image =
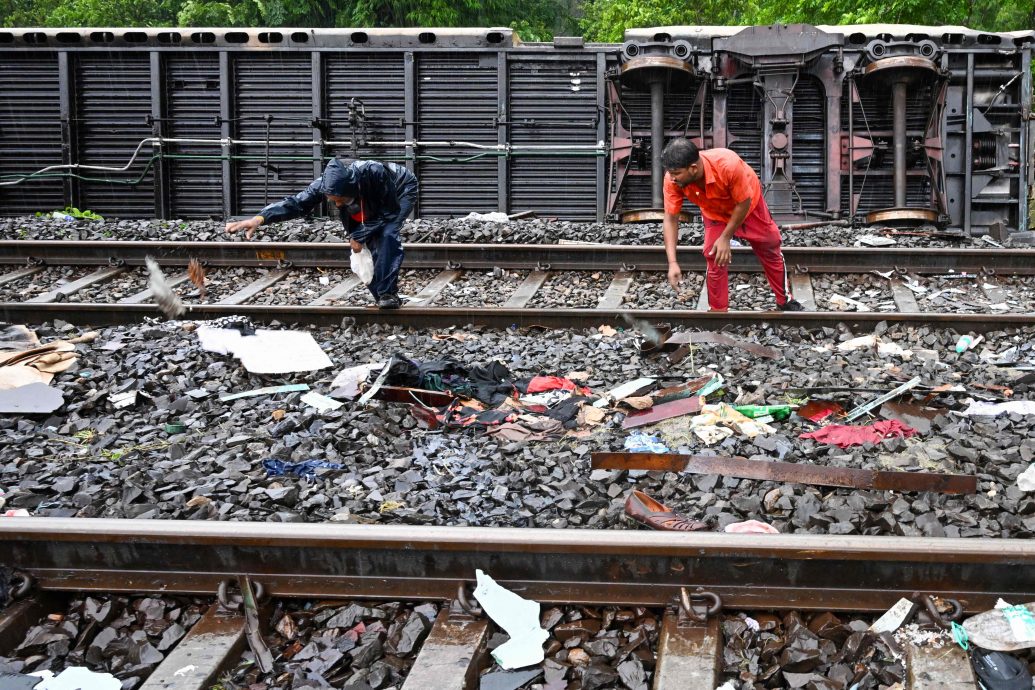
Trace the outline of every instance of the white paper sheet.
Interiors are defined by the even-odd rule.
[[[492,656],[501,667],[507,670],[541,663],[545,657],[543,644],[549,636],[549,632],[540,627],[540,605],[536,602],[525,599],[499,585],[481,570],[476,570],[477,584],[475,596],[480,606],[493,621],[507,632],[511,639],[493,650]]]

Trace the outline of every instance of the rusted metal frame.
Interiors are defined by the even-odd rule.
[[[709,474],[746,479],[862,489],[904,491],[932,491],[951,494],[967,494],[976,492],[977,476],[933,473],[868,470],[771,461],[753,461],[742,457],[693,455],[673,453],[623,453],[597,452],[592,454],[592,469],[685,472],[697,474]]]
[[[233,178],[233,166],[230,158],[233,153],[233,146],[229,142],[233,134],[232,120],[233,116],[233,100],[232,87],[235,82],[232,78],[232,70],[230,53],[226,51],[219,51],[220,100],[220,135],[225,143],[221,147],[221,179],[224,217],[229,218],[239,210],[235,208],[234,198],[235,186]]]
[[[795,270],[790,273],[791,291],[795,299],[802,304],[806,311],[816,311],[818,308],[815,298],[813,286],[809,274]]]
[[[313,118],[312,137],[313,142],[322,142],[325,138],[324,131],[317,125],[325,120],[325,80],[323,54],[318,51],[314,51],[311,56],[311,70],[312,114]],[[323,146],[315,143],[312,148],[313,160],[313,175],[314,179],[322,176],[323,166]]]
[[[239,305],[248,301],[254,297],[259,293],[284,278],[290,272],[286,269],[280,269],[278,270],[271,270],[234,293],[216,302],[216,304],[223,305]]]
[[[549,271],[544,271],[536,270],[529,273],[511,296],[506,301],[503,306],[504,309],[522,309],[532,298],[547,280],[550,275]]]
[[[309,306],[323,306],[328,305],[333,301],[339,300],[352,291],[362,285],[362,281],[358,276],[350,275],[343,281],[321,295],[316,299],[309,303]]]
[[[17,281],[36,274],[44,270],[44,266],[30,266],[6,273],[0,275],[0,286],[8,283]]]
[[[262,242],[132,242],[110,241],[88,242],[0,240],[0,266],[40,262],[47,265],[111,265],[142,266],[148,254],[165,265],[185,266],[195,257],[208,266],[253,266],[277,268],[289,262],[293,268],[349,268],[350,251],[346,243]],[[663,247],[591,244],[414,244],[405,245],[408,268],[490,270],[497,267],[512,270],[611,270],[666,271],[668,262]],[[783,253],[788,265],[806,267],[813,273],[862,273],[894,267],[919,274],[972,273],[993,270],[998,275],[1035,275],[1035,249],[912,248],[785,247]],[[677,249],[679,261],[684,270],[701,271],[707,266],[699,246],[682,246]],[[757,272],[762,269],[750,247],[734,248],[731,271]]]
[[[142,304],[153,298],[153,290],[147,287],[145,290],[138,292],[119,301],[118,304]],[[191,279],[188,273],[182,273],[166,280],[169,287],[175,287]]]
[[[151,51],[149,55],[150,59],[151,99],[151,115],[153,119],[153,128],[152,135],[161,138],[164,134],[166,115],[166,83],[163,60],[159,52]],[[164,155],[164,144],[155,144],[152,151],[160,157],[154,168],[154,176],[153,185],[155,218],[165,219],[171,216],[170,192],[173,181],[170,174],[169,160]]]
[[[611,282],[603,295],[600,299],[597,306],[598,309],[616,309],[621,306],[625,295],[633,282],[634,276],[633,272],[621,271],[614,274]]]
[[[404,69],[404,130],[407,143],[417,141],[418,133],[418,91],[415,55],[413,51],[407,51],[403,53]],[[420,172],[419,162],[415,159],[419,151],[413,145],[407,145],[405,149],[406,159],[406,167],[419,178]],[[419,195],[414,207],[415,217],[420,217],[421,200]]]
[[[26,300],[26,304],[46,303],[61,299],[77,292],[82,289],[117,276],[129,270],[124,267],[116,267],[112,268],[101,268],[79,279]]]
[[[69,165],[79,163],[79,121],[77,115],[77,105],[78,101],[76,89],[77,80],[74,74],[76,60],[70,51],[59,51],[57,55],[60,102],[59,106],[62,129],[62,165]],[[69,176],[62,179],[64,195],[70,206],[81,207],[81,187],[78,178]]]
[[[930,182],[932,202],[943,217],[948,218],[949,211],[946,192],[946,177],[944,161],[945,142],[947,138],[947,134],[944,129],[946,102],[949,85],[949,77],[942,77],[938,85],[931,112],[924,133],[924,148]]]
[[[687,688],[714,688],[719,684],[721,667],[722,636],[718,617],[711,617],[704,623],[690,621],[683,612],[669,609],[664,615],[657,650],[653,690],[681,690]]]
[[[238,613],[222,611],[218,604],[213,604],[151,674],[139,690],[209,690],[218,680],[219,675],[236,662],[245,646],[245,626],[244,617]]]
[[[986,314],[850,312],[707,312],[687,310],[668,311],[656,310],[541,309],[516,308],[512,306],[459,308],[435,307],[416,307],[400,310],[380,310],[354,306],[238,305],[189,304],[184,319],[210,319],[228,315],[245,315],[258,322],[279,322],[315,326],[338,326],[345,317],[359,324],[377,324],[422,328],[475,325],[502,328],[534,326],[552,328],[594,328],[600,325],[625,326],[623,314],[646,320],[664,320],[675,326],[705,330],[717,329],[727,325],[768,323],[772,325],[809,328],[832,327],[844,324],[853,329],[869,330],[882,321],[910,325],[932,325],[959,330],[980,332],[1035,325],[1035,314],[1020,313]],[[160,315],[156,306],[151,304],[23,303],[0,303],[0,318],[17,323],[35,322],[58,318],[72,323],[95,326],[137,323]]]
[[[597,118],[596,133],[598,142],[605,142],[607,137],[606,98],[607,81],[606,76],[606,54],[600,51],[596,57],[596,96]],[[602,155],[595,160],[596,180],[596,222],[603,222],[608,209],[606,208],[608,188],[604,188],[607,181],[606,157]]]
[[[417,307],[430,307],[436,300],[446,287],[460,276],[461,271],[447,269],[442,271],[436,276],[409,302],[404,305],[404,308],[409,309]]]
[[[509,87],[509,72],[508,55],[506,51],[500,51],[497,55],[497,144],[504,147],[510,143],[511,130],[509,126],[510,118]],[[510,195],[510,156],[498,156],[497,161],[497,210],[506,213],[510,211],[509,203]]]
[[[624,190],[624,185],[632,164],[632,125],[631,118],[621,104],[621,93],[616,80],[605,77],[604,82],[607,89],[610,114],[610,150],[608,174],[605,190],[598,190],[598,199],[602,192],[606,192],[607,198],[606,214],[618,213],[618,203]],[[631,127],[626,128],[622,123],[623,114],[628,120]],[[601,122],[597,130],[605,124]]]
[[[994,604],[997,597],[1021,600],[1035,599],[1035,582],[1027,575],[1035,561],[1035,544],[1025,540],[973,540],[885,537],[649,532],[515,528],[427,527],[335,524],[215,523],[48,518],[8,518],[0,523],[0,542],[12,562],[17,562],[44,590],[104,592],[163,591],[170,593],[211,594],[224,579],[246,573],[274,597],[340,597],[343,591],[356,598],[452,599],[460,584],[470,582],[477,567],[497,575],[501,584],[541,603],[665,605],[677,603],[681,587],[701,586],[721,596],[727,609],[788,608],[884,611],[899,598],[919,591],[959,599],[967,611],[979,611]]]
[[[440,612],[421,648],[402,686],[402,690],[469,690],[477,686],[478,674],[488,663],[487,647],[489,624],[486,618],[475,618],[463,612],[454,602]]]
[[[974,119],[973,115],[974,103],[974,79],[975,57],[974,53],[967,53],[966,80],[966,94],[964,102],[965,122],[965,141],[963,153],[964,173],[963,224],[964,235],[971,235],[972,222],[971,218],[973,185],[972,177],[973,171],[973,135]],[[1027,204],[1026,199],[1022,203]]]

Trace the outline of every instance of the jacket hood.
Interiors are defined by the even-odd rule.
[[[357,175],[352,165],[344,165],[339,159],[333,159],[326,166],[322,176],[321,193],[337,196],[343,196],[355,198],[359,196]]]

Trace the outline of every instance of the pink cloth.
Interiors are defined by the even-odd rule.
[[[577,388],[576,384],[567,378],[554,376],[536,376],[530,380],[527,389],[527,394],[533,394],[558,389],[575,391]]]
[[[756,520],[749,520],[747,521],[729,524],[724,528],[724,532],[729,533],[771,534],[779,534],[779,531],[774,527],[766,523]]]
[[[825,444],[835,445],[841,448],[866,444],[875,444],[887,438],[896,436],[906,438],[911,437],[917,433],[915,429],[896,420],[883,420],[864,426],[840,425],[829,425],[818,430],[800,435],[800,439],[812,439]]]

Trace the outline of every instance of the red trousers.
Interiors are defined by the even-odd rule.
[[[736,231],[733,237],[748,242],[760,262],[778,305],[783,305],[791,296],[783,255],[781,251],[781,237],[779,229],[772,218],[763,198]],[[704,242],[703,251],[707,264],[706,282],[710,309],[723,311],[728,309],[728,266],[718,266],[710,253],[714,244],[726,228],[726,223],[704,217]]]

